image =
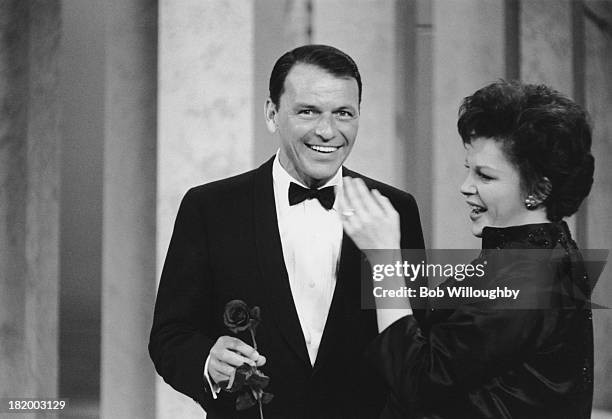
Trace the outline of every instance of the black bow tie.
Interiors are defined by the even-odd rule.
[[[291,181],[288,193],[290,207],[309,199],[318,199],[320,203],[325,209],[330,210],[333,206],[335,199],[335,194],[333,186],[326,187],[321,189],[311,189],[305,188]]]

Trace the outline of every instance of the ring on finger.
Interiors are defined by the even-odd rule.
[[[351,208],[349,208],[342,211],[341,215],[347,218],[351,217],[351,216],[355,215],[355,210]]]

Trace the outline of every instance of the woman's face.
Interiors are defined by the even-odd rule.
[[[469,217],[472,223],[472,232],[475,236],[481,237],[484,226],[499,227],[505,227],[525,224],[541,220],[535,220],[533,212],[526,209],[518,170],[507,158],[502,148],[501,143],[493,139],[480,137],[472,140],[471,144],[466,144],[466,153],[465,166],[467,170],[467,176],[460,188],[461,192],[465,197],[470,209]]]

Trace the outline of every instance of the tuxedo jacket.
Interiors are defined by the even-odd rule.
[[[268,360],[261,370],[271,378],[267,391],[274,395],[274,399],[264,406],[264,418],[376,418],[384,403],[383,386],[362,360],[364,350],[378,333],[375,310],[361,310],[361,254],[351,239],[343,235],[336,286],[315,364],[311,365],[289,284],[278,227],[272,179],[272,158],[257,169],[226,179],[192,188],[184,197],[180,206],[159,285],[149,346],[149,351],[157,371],[169,385],[198,402],[206,411],[209,419],[224,418],[259,418],[257,407],[241,411],[235,409],[236,394],[223,391],[214,400],[203,375],[205,360],[218,337],[231,334],[223,323],[223,310],[228,301],[238,299],[261,309],[261,321],[256,331],[258,350]],[[424,244],[417,206],[411,195],[343,168],[343,176],[361,177],[368,187],[377,189],[391,201],[401,217],[401,248],[423,248]],[[246,333],[236,336],[252,345],[250,334]]]

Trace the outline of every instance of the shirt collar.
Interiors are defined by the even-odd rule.
[[[571,240],[571,234],[567,224],[563,221],[553,222],[504,227],[484,227],[482,234],[482,249],[529,248],[552,248],[559,242]]]
[[[277,150],[272,169],[272,173],[275,191],[279,193],[279,196],[284,196],[288,204],[288,192],[290,183],[293,182],[303,187],[308,188],[308,187],[288,173],[280,164],[279,157],[280,150]],[[330,180],[320,187],[318,189],[330,186],[335,186],[342,187],[342,166],[338,170]],[[334,208],[336,207],[337,199],[334,204]]]

